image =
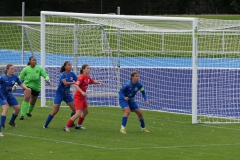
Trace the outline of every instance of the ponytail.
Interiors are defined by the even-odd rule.
[[[29,56],[29,62],[28,60],[27,66],[30,65],[30,62],[32,58],[35,58],[35,56],[31,56],[30,58]]]
[[[61,66],[60,71],[60,73],[65,71],[65,69],[66,71],[65,66]]]
[[[66,69],[65,68],[68,63],[70,63],[70,61],[65,61],[63,65],[62,67],[61,65],[60,72],[60,73],[66,71]]]

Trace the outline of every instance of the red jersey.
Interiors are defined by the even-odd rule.
[[[94,80],[89,76],[87,76],[83,74],[81,74],[78,78],[76,82],[75,81],[76,86],[77,84],[81,90],[86,93],[86,91],[88,87],[89,84],[93,84]],[[75,97],[79,97],[80,99],[84,98],[85,100],[85,98],[77,89],[74,96]]]

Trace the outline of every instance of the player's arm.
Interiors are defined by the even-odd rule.
[[[60,79],[64,85],[71,85],[75,83],[75,81],[71,82],[69,82],[65,79],[68,78],[64,75],[66,74],[61,74]]]
[[[26,75],[26,66],[20,73],[19,78],[22,82],[23,81]]]
[[[19,85],[24,89],[25,90],[27,90],[31,88],[27,88],[23,83]]]
[[[103,82],[93,81],[92,85],[93,84],[100,84],[102,86],[105,84]]]
[[[81,93],[82,95],[86,97],[88,95],[83,91],[82,90],[82,89],[78,86],[82,83],[83,79],[80,75],[79,78],[77,80],[74,85],[75,89]]]
[[[49,77],[45,70],[41,67],[40,68],[40,74],[43,78],[44,77],[45,80],[49,80]]]
[[[48,75],[45,70],[41,67],[40,68],[40,74],[43,78],[44,77],[46,83],[50,85],[50,80]]]
[[[0,94],[0,99],[3,99],[1,100],[5,101],[3,97],[1,91]],[[3,82],[2,76],[0,76],[0,84],[4,83]],[[4,102],[4,103],[5,103],[6,102]]]
[[[146,104],[149,104],[149,101],[147,100],[147,96],[143,86],[140,88],[141,94],[142,92],[142,97],[143,97]]]
[[[119,93],[119,98],[124,99],[125,99],[125,97],[124,92],[128,89],[128,85],[126,84],[124,84],[120,90]]]
[[[62,79],[62,83],[65,85],[71,85],[75,83],[74,81],[72,82],[67,82],[66,79]]]
[[[88,95],[86,93],[82,91],[80,87],[79,88],[78,84],[75,83],[74,85],[75,89],[81,93],[82,95],[86,97]]]

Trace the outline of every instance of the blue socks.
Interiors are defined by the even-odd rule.
[[[53,118],[53,116],[49,114],[49,115],[45,123],[45,127],[46,125],[47,127]]]
[[[1,127],[4,127],[5,126],[6,116],[1,115]]]
[[[122,117],[122,126],[126,127],[124,126],[126,126],[128,117]]]
[[[12,114],[12,116],[10,122],[11,123],[13,123],[18,115]]]
[[[140,123],[140,125],[142,128],[146,128],[145,127],[144,119],[139,119]]]

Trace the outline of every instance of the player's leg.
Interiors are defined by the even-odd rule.
[[[78,100],[80,99],[75,98],[74,100],[76,113],[71,117],[63,129],[65,131],[70,131],[70,129],[69,129],[73,124],[75,120],[81,116],[82,112],[83,105],[82,101]]]
[[[76,127],[74,128],[77,129],[84,129],[86,128],[82,126],[82,124],[86,116],[89,112],[88,113],[88,108],[87,101],[85,101],[81,104],[83,104],[83,107],[81,108],[83,108],[80,116],[78,120],[78,123]]]
[[[141,129],[141,131],[146,132],[151,132],[149,131],[145,128],[145,123],[143,117],[142,111],[141,110],[136,102],[132,102],[132,107],[134,111],[137,115],[140,123]]]
[[[13,106],[14,112],[13,110],[12,116],[9,122],[10,125],[14,127],[16,127],[15,121],[20,111],[20,105],[15,105]]]
[[[6,117],[8,110],[9,106],[3,103],[1,103],[2,107],[1,121],[1,128],[2,128],[6,129],[5,125]]]
[[[43,124],[43,128],[47,128],[49,124],[52,120],[59,110],[60,106],[60,104],[54,104],[53,107],[53,109],[48,116],[46,120],[44,126]]]
[[[71,112],[70,117],[71,117],[76,113],[75,108],[75,103],[72,97],[70,96],[68,96],[64,98],[65,103],[68,104],[68,105],[72,111]],[[75,126],[74,122],[71,127],[75,127]]]
[[[130,114],[131,110],[130,110],[128,102],[125,100],[123,99],[118,102],[120,102],[120,106],[124,112],[122,119],[120,132],[124,134],[126,134],[127,133],[125,129],[127,123],[128,117]]]
[[[23,120],[24,118],[25,113],[26,115],[27,107],[28,107],[31,95],[31,90],[24,90],[24,99],[22,103],[20,109],[21,107],[20,112],[21,115],[20,120]]]
[[[0,128],[0,137],[4,137],[3,136],[1,129],[1,126]],[[0,120],[0,125],[1,123],[1,118]]]
[[[16,126],[15,121],[15,120],[17,117],[20,111],[20,106],[17,100],[14,96],[9,96],[8,98],[8,102],[9,106],[12,106],[14,110],[12,114],[12,116],[9,122],[10,125],[14,127]]]
[[[31,95],[30,102],[28,107],[27,114],[25,114],[29,117],[32,117],[31,113],[33,110],[36,102],[39,94],[41,92],[34,90],[32,90]]]
[[[55,94],[54,101],[53,109],[49,114],[43,126],[43,128],[47,128],[49,124],[53,118],[58,112],[60,108],[60,105],[62,101],[62,100],[65,98],[58,94]]]

